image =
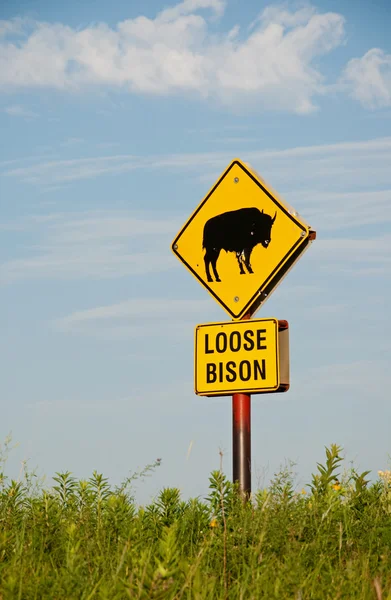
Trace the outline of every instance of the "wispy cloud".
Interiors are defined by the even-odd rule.
[[[135,383],[130,394],[125,396],[112,397],[111,393],[108,398],[103,392],[101,396],[95,394],[91,397],[75,397],[75,393],[70,396],[65,395],[58,399],[40,399],[36,401],[30,401],[25,404],[26,408],[45,415],[52,414],[58,416],[68,416],[83,415],[90,416],[92,411],[97,415],[111,415],[115,406],[116,413],[129,412],[129,407],[135,403],[145,405],[147,412],[152,397],[158,397],[163,404],[165,414],[174,410],[177,416],[180,408],[175,400],[179,398],[186,398],[192,395],[192,381],[180,378],[164,385],[159,382],[143,382],[143,386]]]
[[[18,117],[26,119],[33,119],[38,117],[37,113],[25,107],[18,105],[12,105],[5,108],[4,107],[4,112],[10,116],[14,117]]]
[[[106,279],[137,275],[144,275],[151,272],[162,271],[172,268],[173,264],[171,257],[158,252],[141,252],[134,254],[129,253],[120,245],[107,245],[69,248],[53,247],[41,248],[41,252],[36,257],[11,260],[0,265],[0,284],[4,284],[31,279],[55,279],[62,280],[87,279]]]
[[[11,165],[22,164],[25,166],[32,163],[36,163],[40,164],[43,160],[47,160],[50,156],[47,152],[52,149],[48,146],[42,146],[35,149],[37,152],[38,150],[42,153],[36,155],[22,156],[15,158],[9,159],[4,161],[0,161],[0,169],[4,169],[10,167]],[[51,155],[53,159],[53,152]],[[7,171],[3,171],[4,174]]]
[[[376,235],[370,238],[353,238],[349,237],[343,238],[321,239],[316,242],[308,255],[308,259],[316,262],[320,268],[334,272],[345,273],[349,273],[357,275],[382,275],[391,273],[391,235],[387,234],[382,236]]]
[[[27,183],[38,185],[52,185],[90,179],[101,176],[110,175],[118,175],[133,171],[157,169],[164,168],[174,170],[182,169],[197,170],[203,162],[209,166],[219,167],[224,158],[211,153],[209,156],[194,156],[194,162],[191,155],[140,157],[132,155],[112,155],[66,160],[49,161],[27,166],[5,170],[0,176],[20,178]]]
[[[384,360],[361,360],[343,364],[330,364],[320,367],[312,368],[307,371],[305,380],[306,384],[302,384],[302,389],[310,389],[310,393],[313,394],[319,390],[332,389],[359,390],[373,393],[375,389],[381,392],[387,387],[389,364]],[[311,386],[307,385],[307,381],[311,381]],[[371,374],[370,378],[367,374]]]
[[[176,223],[165,220],[158,221],[153,219],[133,217],[127,213],[105,213],[93,212],[76,214],[56,214],[33,218],[24,222],[24,228],[34,232],[37,242],[26,250],[28,255],[24,258],[11,259],[0,264],[0,284],[7,284],[28,279],[104,279],[143,274],[170,269],[175,263],[170,254],[161,251],[161,246],[168,246],[169,241],[175,232]]]
[[[243,151],[243,158],[255,168],[260,170],[263,177],[289,198],[290,203],[305,213],[313,226],[317,225],[328,230],[345,228],[388,221],[391,214],[390,208],[391,172],[389,167],[391,159],[391,138],[387,137],[372,140],[323,145],[296,147],[279,150]],[[147,172],[163,170],[196,178],[209,186],[220,174],[232,158],[233,152],[225,150],[218,152],[141,156],[121,154],[65,160],[43,160],[21,166],[3,165],[0,177],[16,178],[29,184],[50,186],[111,175],[118,175],[142,170]]]
[[[49,87],[71,91],[87,89],[98,86],[116,87],[135,93],[162,95],[177,93],[197,94],[200,99],[212,99],[227,105],[290,111],[303,114],[315,111],[314,97],[325,92],[325,78],[316,67],[318,57],[329,53],[344,41],[344,18],[338,13],[319,13],[312,7],[290,11],[282,7],[267,7],[244,33],[237,25],[218,36],[209,26],[210,21],[222,15],[226,3],[222,0],[186,0],[181,3],[165,9],[154,18],[143,16],[119,22],[114,29],[103,23],[77,30],[58,23],[7,21],[2,25],[4,42],[0,42],[0,88],[9,91],[25,88]]]
[[[173,316],[183,317],[190,313],[198,312],[209,306],[208,301],[181,300],[177,300],[170,298],[138,298],[114,304],[75,312],[69,316],[59,321],[66,325],[71,325],[88,321],[99,321],[111,319],[117,319],[130,318],[137,319],[144,318],[159,319],[163,317],[171,318]]]
[[[83,143],[85,141],[81,138],[77,137],[71,137],[69,138],[68,138],[61,143],[60,146],[65,147],[69,147],[78,145]]]
[[[329,192],[316,190],[300,192],[294,191],[289,198],[293,205],[300,204],[302,212],[311,223],[317,223],[323,232],[327,232],[354,228],[369,225],[390,223],[391,219],[391,188],[380,190],[370,190],[363,192]],[[391,173],[389,178],[391,183]]]
[[[120,145],[119,142],[101,142],[97,144],[97,148],[106,150],[117,147]]]
[[[391,221],[391,138],[381,138],[376,140],[246,153],[246,159],[256,168],[262,164],[262,175],[284,194],[284,187],[290,202],[321,235],[309,255],[317,260],[320,269],[357,274],[380,274],[389,272],[391,240],[384,232],[367,228],[375,226],[382,228]],[[149,214],[137,214],[124,211],[92,211],[90,212],[58,213],[23,221],[25,227],[34,231],[35,243],[26,249],[26,257],[12,259],[0,265],[0,280],[3,284],[28,279],[112,278],[165,270],[174,266],[174,261],[167,249],[172,238],[183,222],[183,217],[157,219]],[[153,169],[169,169],[178,176],[181,172],[187,177],[197,177],[202,172],[209,186],[231,159],[227,152],[169,155],[145,157],[122,155],[45,162],[16,168],[6,164],[2,175],[53,185],[72,179],[76,180],[88,176],[122,172],[132,169],[143,169],[148,173]],[[2,223],[4,227],[15,229],[13,224]]]
[[[115,304],[77,311],[54,322],[54,327],[58,330],[65,332],[74,332],[107,338],[124,338],[146,336],[169,335],[170,339],[174,336],[183,336],[185,331],[187,335],[192,332],[197,319],[202,319],[206,312],[210,307],[210,303],[207,299],[200,301],[166,298],[136,298]]]
[[[96,240],[112,240],[123,238],[163,235],[171,235],[175,233],[175,227],[176,223],[171,220],[163,219],[159,220],[145,216],[144,218],[131,216],[131,213],[118,211],[118,212],[93,211],[82,213],[64,213],[35,217],[36,220],[51,223],[50,238],[55,240],[60,244],[76,244]]]

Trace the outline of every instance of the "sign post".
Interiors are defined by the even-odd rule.
[[[289,327],[287,321],[272,318],[260,319],[252,318],[315,239],[316,233],[293,208],[286,203],[249,165],[235,158],[230,164],[184,225],[172,243],[172,250],[181,262],[232,318],[231,322],[201,324],[195,328],[195,393],[200,396],[232,396],[232,429],[233,481],[238,482],[242,494],[248,498],[251,493],[251,394],[286,392],[289,388]]]
[[[247,394],[239,393],[232,396],[232,410],[233,416],[232,439],[232,455],[233,477],[233,483],[239,483],[240,492],[247,498],[251,495],[251,395]]]

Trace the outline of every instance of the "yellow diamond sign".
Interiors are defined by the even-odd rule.
[[[282,200],[251,167],[235,158],[177,235],[172,245],[173,252],[233,319],[241,319],[246,313],[252,316],[315,238],[315,233],[296,211]]]

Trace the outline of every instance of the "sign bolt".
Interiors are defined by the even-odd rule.
[[[237,177],[234,178],[234,183],[238,183],[239,182],[239,178]]]
[[[301,233],[301,237],[305,237],[306,233],[307,232],[303,231]]]
[[[176,244],[173,245],[174,250],[177,250],[178,249],[178,245]]]
[[[234,302],[238,302],[239,301],[239,297],[237,296],[234,297]]]

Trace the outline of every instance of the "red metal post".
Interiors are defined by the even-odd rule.
[[[233,483],[238,482],[241,492],[248,498],[251,493],[251,395],[239,393],[232,396],[233,421],[232,438],[233,468]],[[243,320],[251,318],[249,314],[243,317]]]
[[[232,403],[233,411],[233,481],[239,483],[241,492],[248,497],[251,493],[251,396],[247,394],[234,394]]]

